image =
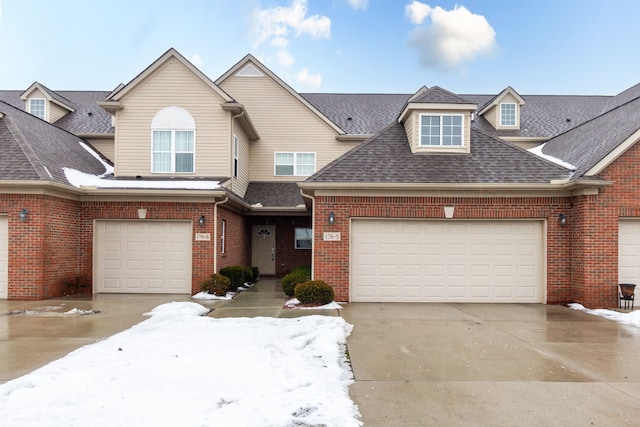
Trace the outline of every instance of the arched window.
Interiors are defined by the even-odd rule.
[[[151,123],[152,137],[152,173],[195,173],[195,134],[196,128],[194,119],[185,109],[175,106],[171,106],[162,109],[155,115]]]

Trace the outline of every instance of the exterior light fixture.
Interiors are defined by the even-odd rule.
[[[199,219],[199,224],[200,226],[204,226],[205,222],[205,215],[201,215]]]
[[[333,225],[335,222],[335,214],[333,211],[329,213],[328,220],[329,225]]]
[[[565,226],[567,221],[567,219],[564,213],[560,213],[558,217],[559,222],[560,226]]]
[[[19,216],[19,220],[22,222],[28,221],[27,220],[28,209],[24,208],[20,211]]]

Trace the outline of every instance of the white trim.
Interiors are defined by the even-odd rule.
[[[420,113],[418,121],[418,139],[416,148],[421,150],[428,149],[457,149],[465,147],[465,135],[464,131],[465,125],[465,116],[462,114],[436,113]],[[440,144],[436,145],[422,144],[422,121],[423,117],[440,117]],[[461,128],[460,141],[460,145],[443,145],[443,117],[458,117],[461,119],[460,128]]]
[[[28,98],[27,102],[28,108],[28,112],[36,117],[37,117],[43,120],[48,121],[48,115],[49,109],[47,105],[47,101],[46,98],[37,98],[33,97],[35,98]],[[32,112],[32,102],[34,101],[42,101],[43,105],[43,117],[41,117],[37,115]]]
[[[317,156],[316,152],[274,152],[274,176],[278,177],[289,176],[309,176],[313,175],[316,171],[317,167]],[[278,154],[293,154],[293,172],[291,175],[277,174],[277,163],[276,159]],[[297,162],[298,155],[302,154],[311,154],[314,156],[313,171],[310,175],[303,174],[298,174],[298,160]],[[290,166],[288,165],[281,165],[284,166]]]
[[[498,126],[502,128],[518,128],[518,105],[514,102],[504,102],[498,104],[499,118],[498,122]],[[514,109],[514,124],[507,124],[503,123],[503,112],[502,107],[508,105],[512,105]]]
[[[606,156],[584,174],[586,176],[592,176],[597,175],[601,172],[612,163],[632,146],[640,139],[640,129],[639,129],[631,135],[624,141],[620,144]]]
[[[225,254],[226,250],[226,220],[222,218],[221,223],[221,228],[220,249],[220,254]]]
[[[239,146],[240,142],[239,139],[235,133],[233,135],[233,151],[232,155],[233,159],[233,169],[232,173],[233,177],[237,179],[239,176],[239,171],[240,167],[239,160]]]

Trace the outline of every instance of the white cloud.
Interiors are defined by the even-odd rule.
[[[307,68],[305,68],[295,75],[297,81],[302,84],[309,87],[313,88],[317,88],[321,85],[322,81],[321,75],[317,73],[315,74],[310,74]]]
[[[327,16],[319,15],[307,16],[307,0],[293,0],[290,7],[286,7],[280,6],[268,9],[260,9],[254,12],[254,20],[256,27],[256,47],[270,39],[276,37],[284,37],[289,36],[290,32],[294,32],[296,36],[305,35],[310,35],[313,39],[322,38],[329,38],[330,34],[331,21]]]
[[[313,39],[330,38],[331,20],[327,17],[319,14],[308,16],[307,0],[292,0],[290,6],[281,6],[265,9],[258,9],[253,13],[254,29],[254,49],[266,44],[272,49],[271,56],[275,55],[279,65],[285,68],[290,68],[296,62],[289,46],[291,37],[298,37],[304,35],[309,36]],[[296,75],[298,81],[308,86],[317,87],[322,80],[320,74],[309,74],[309,70],[305,69]],[[348,0],[352,3],[366,4],[369,0]]]
[[[417,51],[422,65],[427,68],[446,70],[455,69],[465,62],[473,60],[478,56],[490,54],[496,46],[495,32],[484,16],[475,14],[462,6],[455,6],[453,10],[445,10],[440,7],[431,8],[427,5],[415,1],[406,7],[407,14],[414,24],[421,23],[430,17],[431,23],[417,28],[410,33],[409,45]]]
[[[432,10],[430,6],[415,0],[413,2],[405,6],[405,11],[411,22],[417,25],[423,24],[426,18]]]
[[[369,0],[348,0],[349,5],[355,10],[366,10],[368,6]]]
[[[199,68],[201,67],[203,62],[201,57],[197,54],[195,54],[190,57],[189,56],[189,61],[194,65]]]

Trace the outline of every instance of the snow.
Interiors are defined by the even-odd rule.
[[[200,316],[209,310],[196,302],[174,302],[157,307],[148,314],[150,318],[127,330],[101,341],[81,348],[27,375],[0,385],[0,415],[3,425],[74,426],[100,425],[119,426],[161,425],[166,426],[324,426],[347,427],[361,425],[357,408],[348,396],[348,387],[354,380],[345,355],[345,344],[352,327],[341,318],[326,316],[309,316],[293,319],[261,318],[214,318]]]
[[[586,309],[583,305],[575,303],[567,305],[571,308],[575,310],[584,311],[589,314],[596,315],[624,324],[633,326],[640,327],[640,311],[632,311],[627,313],[619,312],[614,310],[602,309]]]
[[[545,154],[542,151],[545,144],[542,144],[535,147],[529,149],[528,151],[537,156],[545,159],[553,163],[557,164],[570,170],[575,171],[576,167],[573,165],[555,157]]]
[[[316,309],[314,310],[321,309],[340,309],[342,308],[339,304],[334,301],[328,304],[319,306],[299,306],[300,302],[297,298],[290,298],[285,304],[285,308],[290,309]]]
[[[171,180],[173,179],[148,181],[140,180],[120,180],[106,179],[105,177],[114,173],[114,168],[100,157],[94,150],[82,141],[78,141],[80,145],[103,165],[105,171],[101,176],[90,174],[70,168],[62,168],[65,174],[65,177],[70,184],[78,188],[85,187],[108,188],[165,189],[184,189],[207,190],[215,189],[219,188],[219,181],[201,181],[179,180]]]

